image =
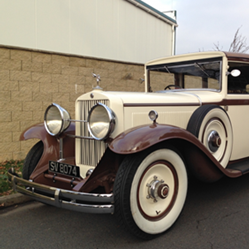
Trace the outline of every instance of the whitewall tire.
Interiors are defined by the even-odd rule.
[[[227,114],[221,107],[214,105],[205,105],[197,109],[193,114],[188,124],[187,129],[189,131],[197,137],[215,158],[224,168],[227,166],[231,156],[233,144],[233,135],[231,123]]]
[[[130,232],[139,237],[145,239],[151,239],[156,235],[162,233],[170,228],[178,218],[183,208],[185,202],[187,191],[187,175],[185,166],[182,159],[177,152],[171,149],[159,148],[141,153],[132,155],[126,158],[120,167],[116,178],[114,191],[115,197],[115,211],[118,215],[122,223]]]

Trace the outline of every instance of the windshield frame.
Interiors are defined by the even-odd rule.
[[[193,60],[181,61],[166,63],[162,63],[151,65],[146,65],[147,82],[146,85],[147,92],[170,92],[168,91],[170,90],[163,90],[165,89],[153,91],[155,90],[151,88],[151,82],[150,73],[158,71],[163,72],[162,70],[165,69],[165,73],[171,73],[171,69],[183,68],[189,66],[195,66],[202,72],[208,76],[209,76],[205,71],[200,65],[201,64],[208,64],[212,62],[215,63],[219,63],[218,73],[219,73],[217,81],[218,80],[219,87],[218,89],[205,87],[197,88],[183,88],[171,90],[170,91],[192,91],[190,90],[201,91],[206,91],[221,92],[222,90],[222,81],[223,57],[219,56],[217,57]],[[190,75],[196,77],[201,75]],[[187,74],[183,75],[186,76],[184,75],[191,76]]]

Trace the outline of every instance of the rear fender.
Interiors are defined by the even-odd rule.
[[[231,172],[223,168],[203,144],[191,133],[181,128],[173,126],[154,123],[154,124],[135,127],[119,135],[109,144],[109,148],[115,153],[125,155],[137,153],[157,144],[162,143],[167,143],[175,147],[181,154],[184,159],[187,168],[199,179],[205,181],[215,181],[219,179],[224,175],[231,177],[236,177],[242,175],[241,172]]]
[[[51,160],[58,160],[59,158],[59,140],[62,136],[63,140],[63,152],[64,158],[74,158],[70,160],[74,162],[75,150],[75,141],[74,139],[67,136],[67,134],[75,134],[75,125],[71,123],[68,129],[59,137],[54,137],[48,134],[48,133],[45,128],[43,123],[39,123],[26,129],[20,136],[20,141],[31,139],[38,139],[42,141],[44,146],[44,150],[40,160],[39,161],[35,169],[32,174],[31,173],[30,179],[34,180],[36,177],[48,169],[48,161]]]

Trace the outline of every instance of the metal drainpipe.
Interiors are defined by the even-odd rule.
[[[171,55],[175,55],[176,53],[176,27],[178,27],[178,24],[173,24],[172,22],[172,44]],[[169,13],[169,12],[174,14],[174,18],[173,18],[176,22],[177,20],[177,12],[176,10],[172,11],[172,10],[170,11],[164,11],[161,13]]]
[[[172,55],[175,55],[176,53],[176,28],[177,26],[176,25],[172,25],[173,37],[173,46]],[[177,11],[175,11],[177,10],[173,11],[174,15],[174,18],[177,22]]]
[[[176,26],[172,25],[172,33],[173,37],[172,40],[172,55],[175,55],[176,53]]]

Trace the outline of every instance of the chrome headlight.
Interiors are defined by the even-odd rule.
[[[151,121],[156,122],[156,121],[158,117],[158,113],[156,111],[152,110],[151,110],[148,115]]]
[[[115,127],[115,115],[113,111],[108,107],[102,103],[98,103],[94,106],[93,106],[89,113],[88,120],[88,129],[92,137],[93,137],[97,140],[103,140],[107,138],[113,131]]]
[[[68,112],[63,108],[57,104],[53,103],[49,106],[48,106],[45,112],[44,117],[44,124],[47,131],[50,135],[55,136],[59,135],[60,134],[69,127],[70,123],[70,116]]]

